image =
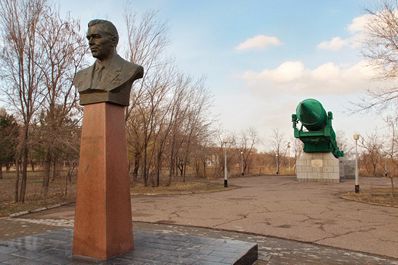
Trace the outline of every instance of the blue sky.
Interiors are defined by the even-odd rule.
[[[292,138],[291,115],[299,101],[309,97],[320,99],[327,111],[334,112],[334,126],[336,131],[343,131],[351,143],[353,133],[370,134],[376,127],[381,129],[384,125],[379,115],[372,113],[348,115],[348,109],[352,107],[351,103],[366,95],[366,90],[381,84],[372,81],[374,71],[368,67],[362,56],[358,40],[362,38],[363,26],[366,19],[366,8],[375,8],[375,1],[367,0],[268,0],[249,0],[243,1],[206,0],[198,1],[176,0],[147,0],[143,1],[131,1],[130,5],[136,12],[141,13],[150,10],[158,10],[159,21],[166,21],[169,29],[170,45],[168,51],[176,60],[177,65],[181,71],[198,77],[207,76],[207,86],[214,96],[213,114],[227,131],[239,133],[243,129],[254,127],[263,141],[263,148],[268,148],[273,128],[277,128],[285,135],[286,139]],[[54,0],[60,7],[62,13],[70,12],[71,16],[80,19],[84,29],[89,20],[96,18],[104,18],[113,21],[120,30],[121,44],[123,40],[123,12],[127,5],[125,0],[69,1]]]

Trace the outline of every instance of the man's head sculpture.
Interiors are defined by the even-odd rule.
[[[88,25],[87,38],[89,42],[89,47],[93,56],[94,57],[100,60],[102,60],[116,52],[116,47],[119,40],[119,36],[116,27],[110,21],[97,19],[89,22]]]
[[[74,80],[74,84],[77,88],[80,94],[80,104],[83,105],[106,102],[123,106],[128,106],[131,86],[136,79],[142,78],[144,72],[143,67],[127,61],[123,59],[117,54],[116,49],[119,39],[119,35],[117,30],[113,23],[107,20],[95,19],[88,23],[87,37],[92,55],[97,61],[91,66],[78,72]]]

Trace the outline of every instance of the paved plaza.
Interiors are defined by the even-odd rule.
[[[187,264],[198,265],[202,264],[215,265],[225,265],[232,264],[241,265],[252,264],[258,258],[257,244],[253,243],[240,241],[236,240],[194,236],[189,234],[184,234],[170,233],[166,230],[159,230],[153,229],[149,230],[137,229],[134,233],[135,249],[125,254],[111,258],[105,261],[99,261],[77,258],[72,256],[72,243],[73,231],[69,228],[57,229],[39,234],[35,234],[6,241],[0,241],[0,265],[19,265],[23,264],[36,265],[91,265],[95,264],[100,265],[124,265],[167,264],[171,265],[178,264]]]
[[[353,190],[354,184],[351,179],[339,184],[325,183],[298,183],[294,177],[266,176],[230,179],[230,184],[238,186],[238,188],[222,192],[166,196],[133,196],[132,201],[134,225],[136,229],[155,229],[160,226],[189,234],[205,235],[216,238],[233,238],[245,241],[258,243],[260,259],[267,264],[398,264],[398,208],[385,207],[360,203],[341,199],[339,193]],[[74,206],[72,205],[13,219],[2,220],[5,222],[18,223],[40,227],[45,225],[60,226],[73,226]],[[389,186],[388,179],[362,178],[361,189]],[[229,232],[231,231],[240,231],[243,233]]]

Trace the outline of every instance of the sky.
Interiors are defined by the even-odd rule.
[[[376,8],[375,1],[367,0],[240,0],[205,0],[197,1],[175,0],[152,0],[138,1],[131,0],[129,7],[139,14],[153,10],[157,11],[159,21],[167,23],[170,42],[167,52],[174,58],[179,69],[183,72],[196,77],[206,76],[206,85],[214,98],[211,113],[226,132],[238,133],[253,127],[262,141],[258,148],[262,150],[269,149],[274,129],[278,129],[286,139],[294,139],[291,118],[298,103],[307,98],[314,98],[319,100],[327,111],[332,111],[334,115],[333,126],[335,130],[344,134],[348,142],[353,143],[352,136],[355,132],[365,136],[384,128],[383,115],[374,111],[365,113],[353,111],[362,98],[366,97],[368,89],[376,89],[387,84],[375,80],[375,72],[361,54],[361,42],[365,25],[368,18],[366,8]],[[62,14],[69,12],[72,17],[80,19],[84,30],[88,21],[95,18],[111,19],[119,30],[121,44],[125,36],[123,14],[128,5],[125,0],[68,1],[52,0],[59,5]]]

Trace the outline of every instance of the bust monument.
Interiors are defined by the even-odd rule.
[[[129,100],[130,90],[134,81],[143,77],[144,72],[143,67],[127,61],[122,58],[117,54],[116,49],[119,38],[116,27],[110,21],[97,19],[89,22],[88,25],[87,38],[89,43],[89,47],[93,56],[96,60],[94,64],[89,67],[78,72],[75,77],[74,84],[78,90],[80,95],[80,104],[84,105],[103,102],[107,102],[124,106],[129,106]]]
[[[132,83],[143,76],[143,68],[121,58],[116,51],[118,40],[118,33],[115,27],[111,22],[104,20],[91,20],[88,25],[87,37],[92,55],[96,60],[93,65],[78,72],[75,77],[74,84],[80,95],[80,104],[85,106],[82,126],[79,163],[76,192],[76,201],[73,246],[73,256],[78,257],[87,257],[102,260],[128,252],[134,248],[132,225],[130,193],[130,181],[128,171],[128,159],[125,123],[125,107],[129,105],[129,97]]]

